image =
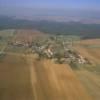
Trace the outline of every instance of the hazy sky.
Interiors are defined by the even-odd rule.
[[[6,6],[4,7],[9,6],[15,6],[28,7],[32,7],[35,8],[33,7],[42,8],[71,8],[69,9],[73,8],[88,9],[100,9],[100,0],[0,0],[0,6]]]
[[[38,12],[38,14],[41,13],[39,14],[50,13],[48,14],[53,13],[54,15],[55,11],[57,15],[57,9],[58,11],[58,12],[62,13],[62,11],[67,11],[65,10],[69,11],[68,10],[70,11],[66,13],[69,13],[71,10],[73,14],[74,13],[77,13],[73,11],[77,11],[81,12],[81,11],[85,12],[90,11],[91,14],[93,11],[93,16],[95,11],[97,15],[98,13],[96,12],[100,11],[100,0],[0,0],[0,14],[13,14],[11,13],[15,14],[20,13],[22,14],[24,12],[29,14],[29,13],[31,14],[32,12],[37,14]]]

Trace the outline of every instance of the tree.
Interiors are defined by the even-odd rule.
[[[74,61],[72,61],[69,63],[72,69],[77,69],[78,67],[77,63]]]

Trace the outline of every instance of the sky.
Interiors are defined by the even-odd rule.
[[[76,8],[81,9],[98,9],[96,10],[100,9],[100,0],[0,0],[0,6],[6,7],[8,6],[11,7],[11,6],[15,7],[13,6],[20,7],[18,6],[23,7],[31,7],[35,8],[33,7],[40,8],[53,8],[53,9],[57,8],[61,8],[68,9],[69,8],[70,9],[74,8],[78,9]]]
[[[32,13],[40,15],[38,14],[55,14],[55,13],[57,14],[59,12],[64,14],[67,10],[67,13],[72,12],[73,14],[77,12],[81,13],[81,15],[83,11],[83,13],[86,12],[87,12],[88,15],[88,11],[89,12],[91,16],[92,11],[94,16],[94,14],[98,14],[98,13],[100,10],[100,0],[0,0],[0,14],[14,14],[12,15],[17,14],[32,14]]]

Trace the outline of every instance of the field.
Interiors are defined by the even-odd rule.
[[[89,71],[86,69],[81,69],[80,71],[76,71],[77,78],[79,78],[81,82],[87,91],[90,96],[91,94],[92,99],[95,100],[99,100],[100,96],[100,74],[98,75],[94,72]],[[100,67],[100,66],[99,65],[99,67]],[[100,70],[99,71],[100,73]]]
[[[100,39],[89,39],[87,40],[83,40],[82,39],[81,44],[88,45],[100,45]]]
[[[86,91],[81,84],[72,71],[68,65],[57,65],[50,61],[41,61],[39,62],[34,60],[33,55],[22,55],[11,53],[9,54],[7,54],[4,58],[0,60],[0,100],[74,100],[91,100],[89,96],[86,92]],[[81,98],[82,97],[84,98]]]
[[[74,48],[81,54],[90,59],[90,61],[97,63],[99,63],[100,62],[99,58],[100,60],[100,51],[99,53],[100,49],[100,39],[91,39],[87,40],[82,40],[74,45]]]
[[[22,30],[17,30],[17,33],[14,39],[15,40],[19,41],[32,42],[32,40],[37,38],[38,37],[46,37],[46,34],[43,33],[37,30],[31,30],[33,29],[28,30],[24,30],[20,29]]]
[[[12,38],[10,40],[11,43],[16,43],[14,44],[19,43],[22,45],[32,44],[33,39],[35,41],[40,41],[41,38],[45,40],[46,36],[47,37],[49,36],[37,30],[28,29],[24,30],[26,29],[18,29],[20,30],[16,30],[16,34],[14,34]],[[30,50],[30,49],[24,46],[20,46],[22,47],[18,46],[10,45],[9,47],[8,45],[5,51],[8,52],[22,53],[25,53]]]
[[[15,43],[19,41],[23,44],[26,43],[32,43],[33,38],[36,42],[38,38],[38,41],[40,41],[40,37],[44,38],[44,39],[50,35],[45,35],[45,34],[36,30],[17,30],[9,31],[11,30],[7,30],[4,32],[0,32],[1,36],[2,37],[6,38],[7,41],[1,41],[1,45],[2,43],[3,45],[0,50],[5,52],[5,55],[0,57],[0,100],[99,100],[100,96],[100,50],[99,45],[100,47],[100,41],[99,39],[89,40],[83,40],[74,44],[74,49],[82,55],[82,56],[88,58],[91,63],[91,65],[86,65],[80,66],[80,68],[76,70],[70,68],[72,67],[67,64],[56,64],[51,60],[46,59],[38,60],[35,59],[34,54],[30,53],[25,53],[25,51],[30,49],[29,47],[21,46],[22,47],[19,46],[9,45],[8,41],[12,41],[11,42],[15,41]],[[7,36],[5,33],[8,33]]]
[[[9,38],[7,37],[12,37],[14,33],[15,30],[13,28],[12,30],[10,29],[6,30],[4,30],[0,31],[0,36],[6,37]]]
[[[78,70],[75,70],[75,72],[77,76],[77,78],[79,78],[82,83],[85,87],[88,92],[88,94],[90,94],[93,99],[94,100],[99,100],[100,96],[100,47],[99,49],[100,43],[100,39],[92,39],[94,40],[90,39],[92,40],[87,40],[81,41],[81,44],[76,46],[75,49],[90,60],[92,64],[93,65],[87,65],[87,66],[85,65]]]
[[[23,57],[16,55],[6,55],[6,57],[5,57],[1,60],[0,58],[0,100],[33,100],[32,90],[29,71],[28,65]]]
[[[55,64],[49,60],[44,60],[39,62],[34,60],[33,62],[33,57],[31,56],[30,60],[28,57],[28,61],[30,65],[31,69],[31,77],[33,88],[33,92],[35,99],[36,100],[81,100],[79,99],[84,100],[91,100],[89,95],[88,95],[83,87],[77,78],[72,71],[68,65],[64,65],[63,63],[63,65]],[[84,98],[81,98],[82,97]]]

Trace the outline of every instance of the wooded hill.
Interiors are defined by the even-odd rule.
[[[39,30],[45,33],[54,34],[70,35],[75,35],[79,36],[84,39],[91,38],[100,38],[100,24],[85,24],[78,22],[61,22],[47,21],[41,20],[43,21],[35,21],[25,20],[17,19],[9,17],[4,16],[0,16],[0,30],[5,29],[18,29],[23,28],[21,29],[25,28],[23,29],[28,28],[30,28]]]

